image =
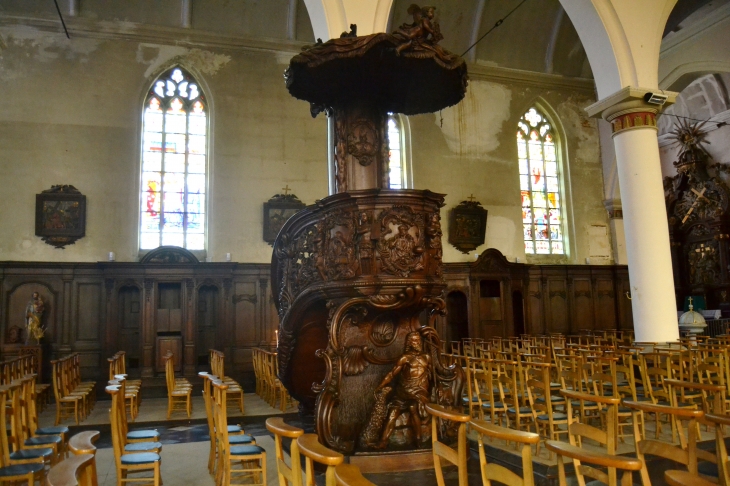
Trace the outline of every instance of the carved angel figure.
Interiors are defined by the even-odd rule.
[[[400,55],[401,52],[416,45],[421,46],[424,44],[436,44],[443,39],[438,23],[434,20],[435,12],[435,7],[431,6],[420,7],[412,3],[408,10],[408,14],[412,15],[414,22],[411,24],[403,24],[392,34],[404,42],[396,47],[396,54]]]

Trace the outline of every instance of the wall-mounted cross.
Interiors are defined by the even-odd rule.
[[[472,193],[467,199],[471,202],[472,202],[476,199],[475,198]]]
[[[288,183],[285,187],[286,188],[282,188],[282,191],[284,191],[284,194],[287,195],[288,195],[288,192],[292,190],[292,189],[288,187]]]

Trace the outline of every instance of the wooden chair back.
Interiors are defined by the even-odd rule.
[[[697,420],[704,416],[704,412],[700,410],[659,405],[647,402],[623,401],[624,405],[632,409],[634,426],[634,433],[637,457],[641,460],[642,466],[640,474],[643,486],[651,486],[650,480],[644,456],[648,454],[658,456],[685,465],[691,474],[697,475],[697,447],[698,433]],[[643,411],[647,413],[664,414],[672,415],[676,420],[679,430],[680,446],[658,440],[642,438],[638,425],[639,418],[638,414]],[[686,419],[689,423],[687,429],[688,434],[685,438],[682,429],[681,421]]]
[[[326,447],[319,442],[316,434],[303,434],[296,439],[301,454],[305,456],[305,486],[316,486],[314,474],[314,464],[315,462],[326,466],[325,481],[325,486],[336,486],[335,471],[335,467],[343,463],[344,459],[343,455]]]
[[[469,415],[450,410],[433,403],[427,403],[425,406],[431,417],[432,450],[435,470],[438,486],[445,486],[441,462],[442,458],[457,466],[458,470],[459,486],[468,486],[467,467],[467,456],[468,448],[466,438],[466,424],[471,418]],[[439,441],[438,433],[439,429],[438,424],[438,419],[446,420],[459,423],[457,438],[457,449],[455,450],[443,442]]]
[[[534,481],[532,455],[532,446],[540,441],[540,435],[530,432],[519,431],[478,420],[471,420],[469,424],[471,429],[478,434],[478,445],[482,485],[490,485],[492,480],[511,486],[534,486]],[[521,477],[505,467],[495,463],[487,463],[483,440],[485,436],[491,439],[499,439],[518,444],[522,444],[521,452],[522,462],[522,473]]]
[[[730,415],[706,414],[704,418],[705,422],[710,423],[715,426],[716,446],[717,464],[719,476],[719,484],[722,486],[730,486],[730,461],[723,431],[725,427],[730,426]]]
[[[266,427],[270,432],[274,434],[275,442],[277,469],[279,481],[279,486],[302,486],[301,465],[299,447],[297,439],[304,434],[304,430],[286,424],[280,416],[266,419]],[[291,466],[287,465],[284,459],[283,438],[291,439],[290,446],[290,452]]]

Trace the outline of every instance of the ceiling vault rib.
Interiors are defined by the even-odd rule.
[[[476,43],[478,38],[485,6],[486,0],[478,0],[474,17],[472,32],[470,38],[469,44],[472,45]],[[472,50],[468,52],[468,56],[467,60],[470,62],[476,62],[476,49],[472,49]]]
[[[561,5],[559,5],[556,14],[549,40],[546,47],[545,62],[545,73],[552,74],[554,70],[554,57],[557,43],[557,39],[560,31],[565,14],[565,11]]]

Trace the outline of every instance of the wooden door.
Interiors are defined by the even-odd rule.
[[[126,352],[127,362],[127,369],[134,369],[139,368],[141,355],[140,352],[141,338],[140,334],[141,318],[141,294],[140,289],[135,286],[126,286],[119,289],[118,300],[118,312],[119,334],[118,349]]]

